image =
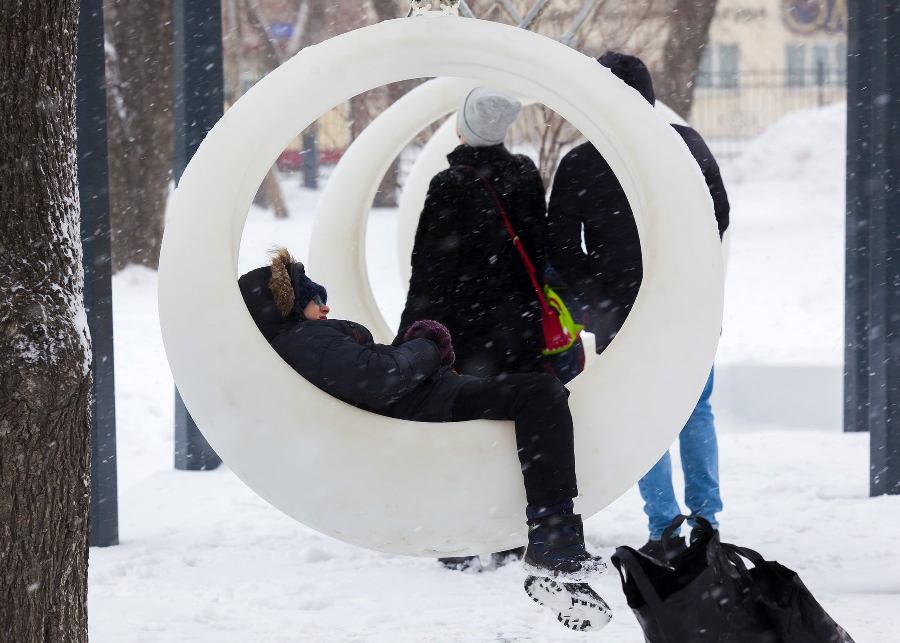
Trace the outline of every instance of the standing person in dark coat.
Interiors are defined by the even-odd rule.
[[[581,517],[572,510],[577,491],[572,420],[564,386],[549,374],[535,373],[486,378],[461,375],[452,370],[455,358],[452,336],[444,326],[431,320],[416,321],[393,346],[376,344],[367,328],[355,322],[328,319],[327,293],[324,287],[310,280],[303,267],[283,248],[274,255],[271,266],[261,267],[242,276],[238,285],[252,318],[269,343],[288,364],[313,385],[348,403],[372,412],[408,420],[444,422],[480,419],[513,420],[527,501],[525,513],[529,529],[529,543],[523,563],[529,573],[570,583],[580,583],[605,569],[605,563],[585,550]],[[584,601],[585,618],[597,622],[609,617],[609,607],[587,586],[574,589],[550,582],[550,592],[574,591],[575,598]],[[548,584],[542,581],[525,587],[540,602]]]
[[[536,166],[527,156],[511,154],[503,144],[508,128],[522,109],[518,100],[483,87],[470,92],[460,108],[457,125],[461,144],[447,156],[451,167],[432,178],[417,230],[411,261],[412,270],[407,301],[401,318],[399,335],[417,319],[434,319],[445,325],[453,335],[459,372],[483,377],[507,373],[541,371],[541,308],[523,263],[505,227],[487,183],[495,190],[539,275],[543,273],[544,259],[542,249],[546,210],[544,185]]]
[[[589,141],[576,147],[564,156],[555,176],[550,200],[546,244],[549,261],[571,289],[573,295],[589,313],[590,325],[588,330],[596,335],[598,353],[607,347],[624,322],[636,298],[642,279],[641,249],[636,224],[625,193],[607,162]],[[728,227],[730,207],[717,162],[699,133],[687,126],[671,125],[685,142],[701,169],[712,198],[720,237]],[[640,58],[608,51],[599,61],[653,104],[655,97],[651,75]],[[583,234],[586,251],[581,248]]]
[[[555,176],[548,216],[547,252],[551,263],[589,314],[588,330],[596,334],[597,352],[604,350],[621,328],[636,298],[642,279],[642,262],[638,232],[626,195],[609,165],[590,142],[574,147],[563,159]],[[709,400],[713,385],[712,371],[699,402],[680,435],[680,445],[686,486],[685,499],[691,512],[702,516],[717,527],[715,515],[723,509],[719,491],[718,456],[714,420]],[[639,483],[649,521],[650,537],[642,551],[658,558],[671,557],[686,545],[682,539],[676,541],[676,551],[664,552],[661,541],[662,531],[681,511],[675,498],[671,476],[671,462],[667,452],[660,461]],[[702,137],[689,126],[672,125],[685,142],[700,167],[711,195],[720,237],[728,227],[730,206],[717,163]],[[608,51],[598,61],[655,105],[655,95],[649,71],[639,58]]]

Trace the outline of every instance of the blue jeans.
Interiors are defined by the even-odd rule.
[[[714,420],[710,402],[714,379],[712,370],[698,403],[679,436],[680,451],[685,482],[685,502],[691,514],[701,516],[718,528],[716,516],[723,508],[719,487],[718,451]],[[644,502],[644,510],[649,520],[650,539],[659,540],[663,532],[675,517],[682,513],[675,496],[672,479],[671,455],[667,452],[639,482],[639,489]]]

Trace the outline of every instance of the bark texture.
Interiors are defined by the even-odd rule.
[[[154,268],[158,267],[165,212],[174,161],[173,88],[173,28],[171,0],[149,2],[145,0],[106,0],[104,6],[107,41],[108,113],[111,240],[114,272],[134,263]]]
[[[226,94],[230,103],[236,102],[243,93],[240,81],[240,45],[243,41],[245,26],[255,32],[264,44],[265,59],[269,68],[274,69],[286,61],[270,37],[270,26],[264,19],[255,1],[245,0],[236,0],[223,6],[223,49],[225,60]],[[289,218],[289,210],[284,200],[274,166],[266,175],[254,199],[254,203],[273,211],[276,218]]]
[[[74,92],[79,1],[32,2],[7,0],[0,4],[0,640],[18,643],[87,641],[87,578],[90,457],[89,444],[90,349],[84,308],[76,164]]]
[[[398,194],[400,187],[400,159],[396,158],[391,164],[384,176],[375,196],[373,204],[376,207],[398,207]],[[408,6],[404,7],[395,0],[372,0],[372,6],[378,22],[403,17]],[[387,106],[392,105],[414,86],[409,83],[393,83],[381,89],[386,95]],[[374,117],[368,110],[365,115],[354,113],[354,122],[357,126],[356,117],[360,117],[367,125]]]
[[[710,25],[714,17],[718,0],[676,0],[667,21],[668,25],[668,34],[662,50],[660,73],[654,74],[654,86],[657,97],[685,119],[689,118],[693,102],[695,82],[702,54],[708,42]]]

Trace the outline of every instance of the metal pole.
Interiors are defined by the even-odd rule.
[[[92,373],[91,468],[90,530],[89,542],[91,546],[110,546],[118,544],[118,517],[114,369],[108,175],[104,29],[102,0],[82,0],[80,8],[76,81],[76,117],[79,195],[81,214],[81,235],[85,277],[84,296],[93,353]]]
[[[848,228],[857,227],[852,237],[848,233],[848,318],[851,305],[867,310],[865,345],[867,365],[867,413],[853,414],[869,427],[871,443],[870,491],[872,495],[900,494],[900,191],[896,188],[900,177],[900,7],[889,0],[857,0],[850,3],[848,127]],[[850,301],[850,283],[867,281],[867,301]],[[848,350],[852,360],[845,369],[860,374],[860,357]],[[855,396],[856,408],[864,401],[859,397],[862,385],[856,380],[848,398]],[[853,333],[857,328],[848,326],[848,345],[859,340]],[[863,266],[855,246],[865,248]]]
[[[874,23],[875,51],[872,73],[874,93],[872,127],[876,173],[875,192],[869,230],[869,278],[870,290],[869,367],[870,371],[869,402],[871,453],[870,495],[900,494],[900,192],[897,188],[900,180],[900,8],[894,0],[878,0],[873,15],[881,18]]]
[[[845,432],[867,432],[869,428],[868,406],[869,402],[868,332],[869,324],[869,283],[868,278],[869,256],[869,219],[872,203],[873,162],[869,145],[871,113],[874,97],[870,79],[874,45],[866,40],[872,30],[875,17],[866,13],[871,7],[857,4],[851,10],[848,18],[847,101],[847,161],[845,251],[845,289],[844,402],[843,424]],[[871,0],[864,0],[866,5],[871,5]]]
[[[471,9],[468,6],[465,0],[460,0],[459,9],[463,16],[470,18],[475,18],[475,16]]]
[[[518,26],[522,28],[529,29],[547,7],[549,0],[538,0],[536,3],[524,18],[523,18]]]
[[[583,6],[564,35],[560,38],[560,42],[571,47],[579,30],[591,14],[596,5],[597,0],[588,0]]]
[[[500,0],[500,2],[504,8],[517,25],[521,25],[523,21],[523,16],[517,9],[511,0]]]
[[[818,59],[816,67],[817,98],[817,104],[819,108],[825,105],[825,91],[826,73],[824,61]]]
[[[319,154],[317,140],[318,128],[316,122],[304,131],[301,138],[302,142],[303,187],[311,189],[318,189],[319,167]]]
[[[175,49],[175,176],[178,180],[206,134],[221,117],[224,110],[224,82],[222,36],[222,17],[220,0],[175,0],[173,6]],[[217,468],[221,460],[205,439],[190,416],[176,389],[175,436],[175,468],[185,470],[205,470]]]

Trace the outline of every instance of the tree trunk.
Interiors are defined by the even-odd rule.
[[[285,61],[271,39],[268,25],[261,16],[257,4],[246,0],[242,0],[236,4],[238,32],[237,45],[243,41],[243,21],[241,17],[247,15],[249,28],[256,32],[262,42],[266,43],[267,61],[269,69],[275,69]],[[266,175],[254,199],[254,203],[273,211],[275,218],[288,218],[289,210],[284,200],[278,179],[273,167]],[[235,103],[242,94],[242,88],[238,81],[232,94]],[[238,75],[239,69],[240,52],[237,56]],[[226,88],[231,83],[226,80]]]
[[[174,157],[173,90],[173,25],[171,0],[148,2],[144,0],[105,0],[105,16],[107,43],[108,111],[110,174],[110,210],[113,269],[117,271],[132,263],[157,268]]]
[[[0,274],[0,639],[15,643],[87,641],[87,576],[90,473],[90,349],[83,298],[84,279],[80,239],[75,136],[75,69],[79,0],[38,3],[8,0],[0,5]]]
[[[714,17],[718,0],[675,0],[673,9],[667,20],[669,27],[661,58],[661,67],[654,77],[654,87],[658,98],[687,120],[690,115],[693,101],[695,82],[702,54],[708,42],[710,25]]]
[[[393,160],[382,181],[375,196],[373,206],[378,207],[398,207],[398,192],[400,188],[399,174],[400,170],[400,158]],[[372,6],[379,21],[391,20],[405,15],[405,8],[395,0],[372,0]],[[387,104],[391,105],[404,95],[411,88],[404,83],[393,83],[385,87]],[[369,110],[365,110],[368,119],[366,126],[373,118]],[[364,110],[354,110],[358,112]]]

